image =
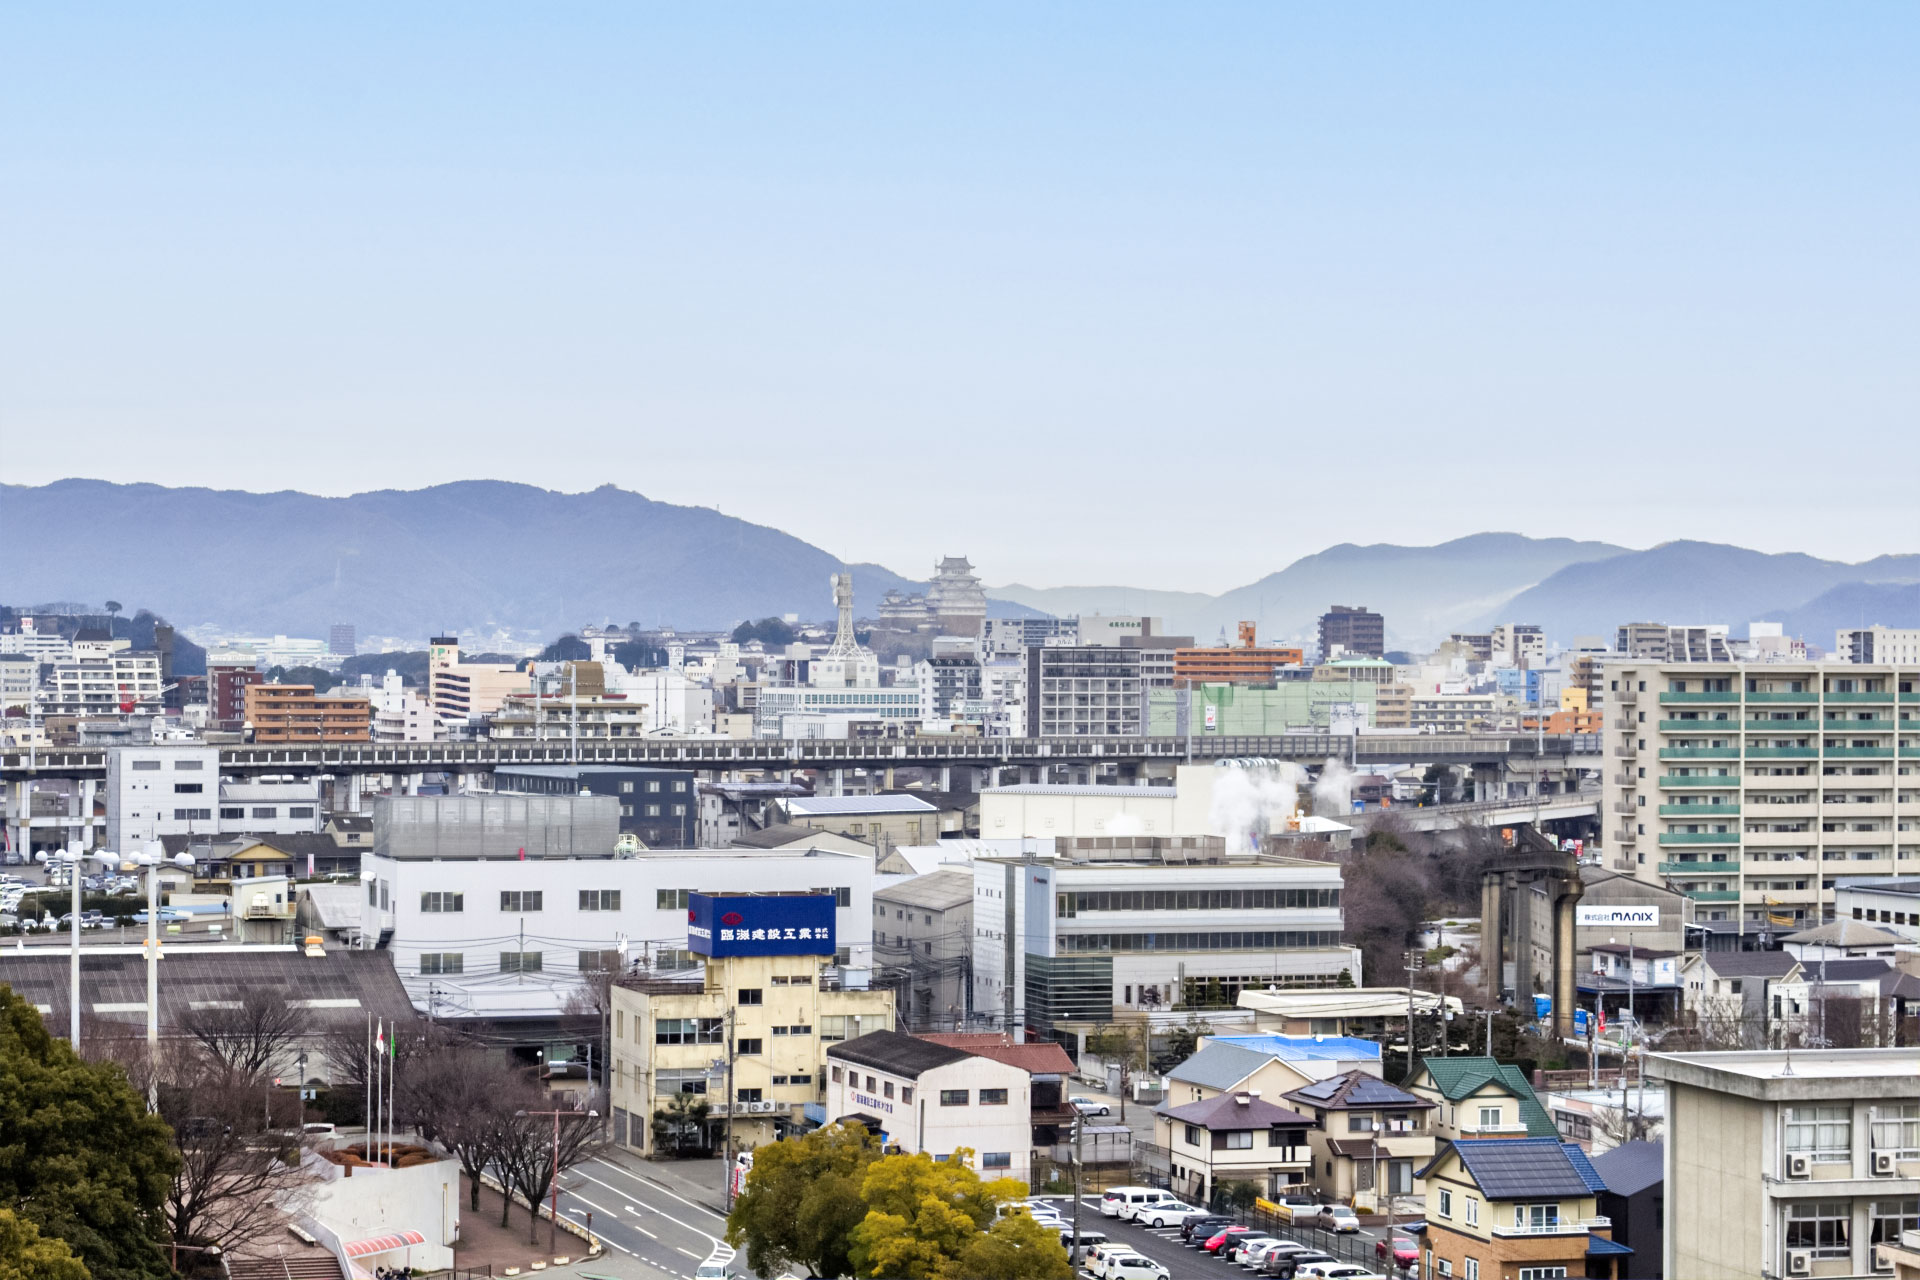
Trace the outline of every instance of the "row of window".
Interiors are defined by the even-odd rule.
[[[656,910],[684,911],[689,910],[691,894],[700,891],[685,889],[661,889],[656,891]],[[847,886],[821,887],[808,890],[810,894],[834,896],[837,907],[851,907],[851,888]]]
[[[418,963],[418,972],[422,975],[455,975],[464,973],[464,952],[443,952],[439,953],[420,953]],[[498,952],[499,972],[506,973],[544,972],[544,953],[536,951]],[[582,972],[603,971],[606,966],[606,958],[617,952],[578,952],[578,966]]]
[[[1275,889],[1166,890],[1065,892],[1057,895],[1057,912],[1060,917],[1071,917],[1081,912],[1127,911],[1321,909],[1340,907],[1339,888]]]
[[[1785,1149],[1790,1153],[1809,1155],[1816,1163],[1851,1164],[1853,1109],[1845,1105],[1788,1107],[1785,1116]],[[1920,1160],[1920,1103],[1878,1105],[1869,1133],[1873,1152],[1893,1152],[1898,1161]]]
[[[1851,1256],[1850,1234],[1854,1203],[1845,1199],[1795,1202],[1788,1207],[1784,1234],[1786,1247],[1791,1250],[1807,1250],[1816,1258],[1846,1259]],[[1920,1198],[1871,1201],[1869,1205],[1870,1245],[1899,1244],[1902,1231],[1920,1227]]]
[[[160,771],[164,763],[159,760],[135,760],[130,763],[131,771]],[[176,771],[199,771],[203,769],[204,761],[197,759],[176,759],[173,763]]]
[[[464,892],[429,891],[420,894],[420,910],[424,913],[459,913],[464,911]],[[500,895],[500,911],[514,913],[529,913],[543,911],[544,891],[502,891]],[[579,890],[578,895],[578,909],[582,911],[618,911],[621,906],[621,890]]]
[[[1083,934],[1061,934],[1058,939],[1060,951],[1070,953],[1097,953],[1139,951],[1263,951],[1341,946],[1342,934],[1337,930],[1304,930],[1297,931],[1199,932],[1170,933],[1162,932]]]

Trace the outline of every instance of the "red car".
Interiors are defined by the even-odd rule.
[[[1419,1246],[1413,1239],[1401,1236],[1394,1236],[1391,1242],[1391,1253],[1393,1262],[1403,1268],[1413,1266],[1419,1259]],[[1375,1247],[1377,1261],[1386,1261],[1389,1251],[1389,1242],[1385,1240],[1378,1240]]]
[[[1202,1251],[1210,1253],[1218,1253],[1227,1240],[1234,1236],[1250,1233],[1254,1228],[1242,1225],[1237,1225],[1226,1228],[1207,1239],[1202,1246]]]

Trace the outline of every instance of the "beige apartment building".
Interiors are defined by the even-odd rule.
[[[440,636],[431,639],[429,647],[429,701],[436,713],[444,720],[463,723],[472,715],[489,715],[496,712],[509,694],[528,692],[531,678],[512,664],[469,663],[462,661],[458,637]]]
[[[1666,1087],[1664,1275],[1704,1280],[1758,1277],[1862,1277],[1894,1275],[1902,1240],[1920,1230],[1920,1054],[1909,1048],[1657,1054],[1648,1058],[1648,1073]]]
[[[1733,931],[1817,925],[1831,909],[1835,882],[1843,877],[1920,874],[1920,667],[1843,664],[1643,664],[1609,664],[1604,843],[1610,868],[1683,891],[1695,904],[1695,921]]]
[[[654,979],[623,982],[613,989],[612,1103],[615,1141],[649,1157],[656,1153],[655,1111],[668,1111],[675,1094],[706,1104],[703,1132],[668,1133],[668,1142],[704,1148],[723,1142],[730,1118],[734,1150],[750,1149],[803,1125],[806,1105],[826,1102],[826,1049],[831,1045],[895,1025],[890,991],[841,990],[836,979],[822,971],[831,956],[731,956],[706,960],[703,980],[687,983]]]

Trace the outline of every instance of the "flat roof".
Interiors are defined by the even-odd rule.
[[[831,797],[794,797],[786,802],[789,815],[804,816],[829,816],[898,813],[921,814],[938,812],[937,807],[915,796],[898,794],[873,796]]]
[[[1649,1074],[1656,1079],[1770,1101],[1858,1097],[1920,1099],[1920,1048],[1878,1048],[1843,1050],[1786,1050],[1656,1053],[1647,1056]]]
[[[1143,784],[1113,785],[1020,784],[982,789],[981,796],[996,795],[1077,796],[1100,797],[1114,796],[1139,798],[1144,796],[1174,798],[1177,794],[1177,787],[1169,785],[1149,785]]]

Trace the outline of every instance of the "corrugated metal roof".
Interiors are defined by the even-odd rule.
[[[908,878],[883,890],[876,889],[873,893],[874,902],[928,910],[947,910],[971,901],[974,894],[973,876],[969,867],[942,868]]]
[[[797,816],[857,816],[865,814],[921,814],[938,812],[936,807],[915,796],[893,794],[889,795],[841,797],[793,797],[785,802],[789,814]]]
[[[1270,1055],[1219,1041],[1211,1041],[1168,1073],[1170,1079],[1214,1089],[1231,1089],[1272,1059]]]

